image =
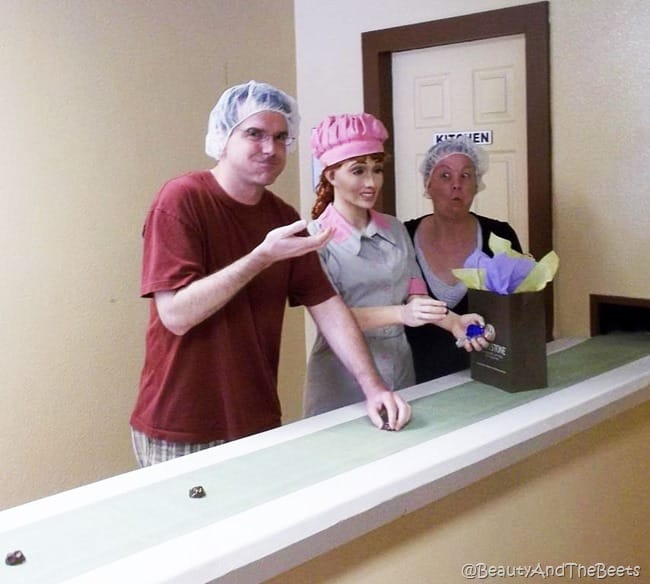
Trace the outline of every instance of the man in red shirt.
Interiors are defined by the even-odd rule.
[[[152,299],[146,337],[146,352],[139,393],[131,419],[134,449],[141,467],[279,426],[282,418],[276,385],[284,305],[305,305],[332,348],[359,381],[371,421],[381,429],[384,415],[391,429],[399,430],[410,420],[411,408],[401,397],[390,392],[379,376],[354,318],[331,286],[314,251],[326,244],[331,234],[327,231],[308,237],[304,222],[293,208],[267,189],[285,168],[287,152],[295,140],[299,120],[296,102],[289,96],[268,84],[252,82],[230,88],[223,94],[210,115],[205,151],[218,162],[212,170],[194,171],[166,182],[151,205],[143,231],[144,247],[141,295]]]

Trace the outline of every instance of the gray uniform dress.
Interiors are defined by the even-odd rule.
[[[416,261],[411,241],[402,223],[393,216],[372,212],[370,223],[363,234],[351,225],[330,205],[320,217],[307,226],[311,235],[327,227],[334,228],[334,237],[319,253],[325,270],[345,303],[350,307],[402,305],[410,294],[426,294],[426,288]],[[311,416],[364,400],[364,395],[359,385],[331,349],[322,335],[318,333],[308,363],[304,395],[304,415]],[[394,391],[415,384],[412,356],[402,325],[392,325],[365,331],[365,337],[378,369],[388,387]]]

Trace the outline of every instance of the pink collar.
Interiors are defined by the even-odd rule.
[[[342,243],[349,238],[352,237],[359,240],[361,236],[361,232],[351,224],[330,203],[317,220],[320,225],[325,228],[331,228],[333,232],[333,240],[337,243]],[[392,242],[394,238],[388,232],[390,227],[390,223],[387,217],[373,209],[370,212],[370,220],[365,233],[369,238],[378,233]]]

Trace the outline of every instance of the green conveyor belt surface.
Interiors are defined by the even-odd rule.
[[[0,554],[22,549],[28,561],[20,566],[0,566],[0,581],[4,584],[16,582],[54,584],[147,548],[201,528],[252,507],[316,483],[536,399],[631,362],[650,354],[650,335],[641,333],[609,335],[596,337],[548,357],[548,388],[518,393],[509,393],[472,380],[444,391],[413,401],[413,421],[401,432],[380,432],[364,417],[147,486],[4,533],[0,533]],[[190,499],[187,492],[195,485],[203,485],[208,495],[202,499]]]

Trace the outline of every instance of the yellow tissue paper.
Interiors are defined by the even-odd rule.
[[[559,266],[559,257],[554,251],[550,251],[540,260],[533,264],[534,260],[530,255],[522,254],[513,249],[509,240],[491,234],[488,244],[495,257],[499,254],[504,254],[515,262],[522,259],[533,266],[525,277],[512,292],[516,293],[541,291],[553,279]],[[453,274],[466,285],[468,289],[481,290],[490,290],[488,272],[491,265],[496,266],[497,262],[491,263],[495,258],[491,258],[483,253],[477,264],[489,267],[466,267],[452,270]],[[501,260],[500,265],[504,265]]]

